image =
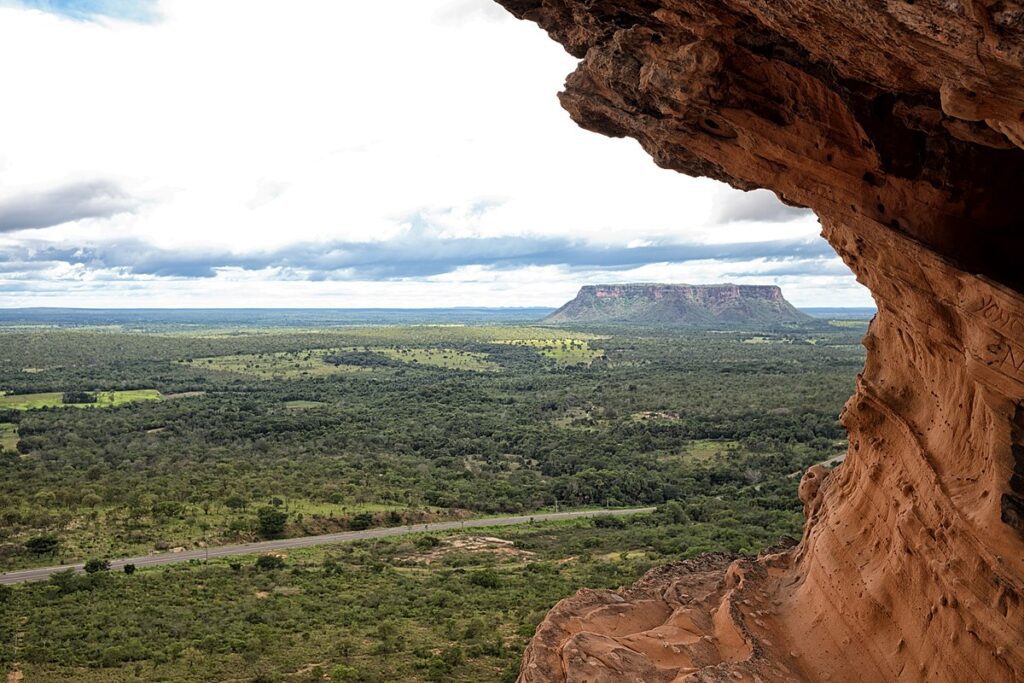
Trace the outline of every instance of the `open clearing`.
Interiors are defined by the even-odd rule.
[[[326,362],[325,358],[337,349],[310,349],[301,351],[252,354],[238,354],[185,360],[184,364],[199,370],[209,370],[253,377],[260,379],[288,379],[320,377],[361,371],[363,369],[347,365],[336,365]]]
[[[19,440],[19,436],[17,430],[17,425],[9,423],[0,423],[0,451],[8,450],[15,451]]]
[[[523,339],[499,340],[495,342],[532,348],[541,355],[551,359],[560,365],[590,365],[594,360],[604,357],[604,351],[591,348],[588,339],[566,337],[562,338]]]
[[[320,408],[329,404],[320,401],[298,400],[293,400],[291,401],[287,401],[283,404],[287,410],[295,410],[297,411]]]
[[[722,440],[702,439],[687,442],[683,447],[684,457],[692,460],[701,461],[705,461],[719,455],[724,455],[741,448],[741,444],[737,441],[733,440]]]
[[[65,404],[62,400],[63,394],[59,392],[54,392],[31,394],[17,394],[0,396],[0,409],[28,410],[57,407],[68,407],[85,408],[94,407],[105,408],[114,407],[138,401],[155,400],[161,400],[162,396],[159,391],[151,389],[139,390],[115,391],[94,392],[98,400],[94,403],[77,403]]]
[[[679,460],[691,462],[707,462],[720,456],[738,455],[742,449],[742,445],[739,441],[731,440],[699,439],[685,442],[677,452],[658,456],[659,461],[668,462]]]

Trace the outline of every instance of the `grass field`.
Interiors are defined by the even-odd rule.
[[[496,343],[504,343],[514,345],[530,347],[543,356],[552,359],[561,366],[574,365],[589,365],[595,360],[604,356],[604,351],[591,348],[588,339],[568,337],[561,338],[531,338],[504,340],[496,340]]]
[[[741,448],[741,444],[737,441],[731,440],[720,440],[702,439],[687,442],[683,447],[683,457],[691,460],[700,461],[706,461],[720,455],[727,455],[731,450],[735,450]]]
[[[363,369],[345,365],[334,365],[324,361],[335,349],[311,349],[302,351],[253,354],[241,354],[191,359],[183,362],[193,368],[249,376],[264,380],[281,379],[313,378],[361,371]]]
[[[17,425],[9,423],[0,423],[0,451],[8,450],[15,451],[19,438],[17,429]]]
[[[96,407],[105,408],[114,407],[138,401],[155,400],[160,400],[162,397],[159,391],[150,389],[136,390],[101,392],[97,392],[97,402],[91,403],[63,404],[61,392],[8,395],[0,396],[0,409],[27,410],[56,407]]]
[[[451,369],[473,371],[493,371],[500,370],[498,366],[487,360],[487,353],[469,352],[445,348],[401,348],[377,347],[370,350],[396,360],[408,363],[427,365]]]

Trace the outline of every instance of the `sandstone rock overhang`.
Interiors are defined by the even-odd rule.
[[[584,59],[561,95],[563,105],[582,127],[607,135],[637,138],[659,165],[693,175],[713,177],[743,189],[769,187],[788,203],[812,208],[824,218],[860,217],[920,240],[965,271],[981,274],[1019,290],[1024,289],[1024,272],[1019,259],[1024,250],[1024,217],[1017,200],[1024,178],[1024,10],[1019,3],[970,0],[732,0],[500,0],[516,16],[536,21],[571,53]]]
[[[1024,4],[1010,0],[498,0],[517,16],[537,22],[581,61],[559,97],[579,125],[605,135],[633,137],[665,168],[721,180],[741,189],[770,188],[785,202],[816,211],[825,236],[874,295],[879,311],[865,339],[869,359],[842,418],[850,433],[850,454],[839,471],[810,471],[800,488],[809,522],[797,549],[734,562],[715,585],[711,569],[702,570],[700,596],[672,594],[689,581],[686,568],[656,576],[632,592],[578,596],[560,605],[526,654],[522,680],[807,680],[1012,681],[1024,678],[1024,259],[1024,213],[1017,204],[1024,185]],[[600,604],[642,600],[653,612],[615,628]]]

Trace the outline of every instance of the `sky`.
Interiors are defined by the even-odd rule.
[[[812,213],[785,207],[768,191],[744,192],[657,168],[635,141],[609,139],[578,129],[555,97],[577,62],[533,24],[517,21],[489,0],[394,0],[361,4],[323,0],[0,0],[0,93],[0,307],[405,307],[561,305],[584,284],[635,282],[777,284],[797,306],[872,306],[871,297],[822,239]]]

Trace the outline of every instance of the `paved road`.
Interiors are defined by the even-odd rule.
[[[165,553],[115,560],[111,562],[111,569],[120,569],[126,564],[133,564],[139,568],[189,561],[253,554],[365,539],[388,537],[428,531],[442,531],[484,527],[517,525],[535,521],[539,522],[578,519],[606,515],[621,516],[653,511],[654,507],[625,509],[565,512],[496,518],[486,518],[410,526],[380,528],[297,538],[284,539],[192,550],[176,553]],[[71,569],[82,571],[82,563],[21,570],[0,574],[0,584],[13,584],[44,580],[54,573]]]

